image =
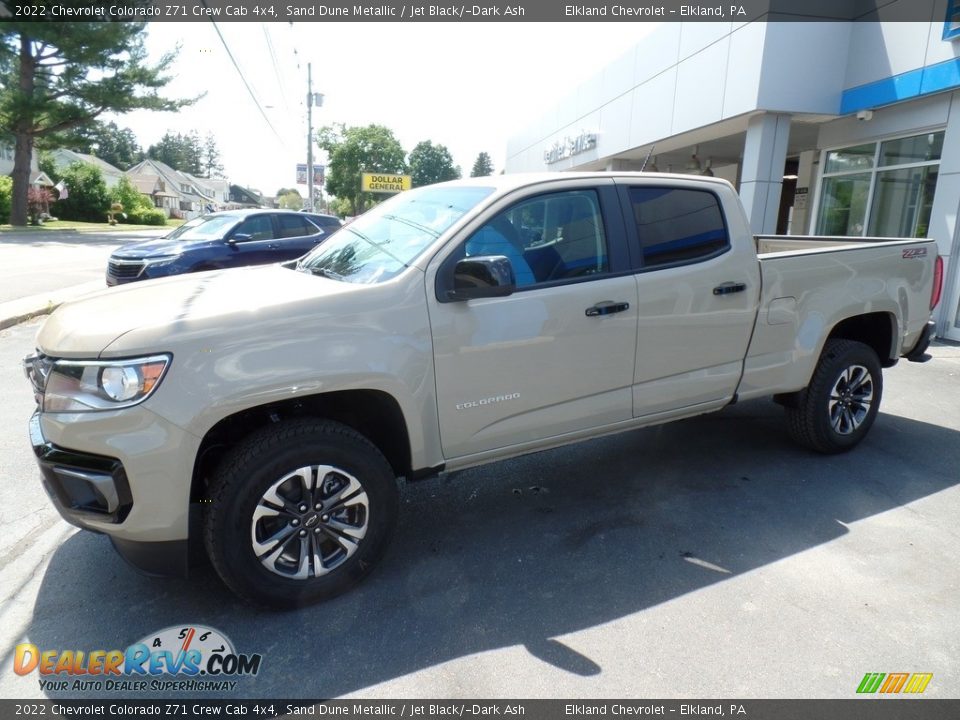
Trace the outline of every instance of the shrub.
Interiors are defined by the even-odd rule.
[[[12,178],[5,176],[0,176],[0,223],[8,223],[10,215],[12,199]]]
[[[123,222],[134,224],[153,225],[162,226],[166,224],[167,217],[165,212],[161,209],[152,207],[138,209],[132,213],[128,212],[127,219]]]
[[[54,208],[58,216],[63,219],[87,221],[103,221],[111,202],[101,171],[97,167],[81,162],[75,162],[62,171],[61,178],[67,185],[68,198],[56,201]]]
[[[121,212],[126,214],[125,218],[118,213],[115,218],[122,223],[133,223],[142,224],[135,218],[143,213],[154,209],[152,202],[148,197],[139,192],[133,184],[126,176],[122,176],[110,193],[111,202],[122,206]]]
[[[45,187],[29,186],[28,191],[28,196],[27,200],[29,224],[38,226],[41,222],[41,215],[48,214],[50,202],[54,199],[52,193]]]

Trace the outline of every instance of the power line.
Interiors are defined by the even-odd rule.
[[[264,110],[257,99],[244,74],[240,68],[228,46],[216,22],[217,21],[210,20],[226,51],[228,56],[240,77],[251,98],[265,121],[285,149],[286,144],[283,138],[277,131],[267,116]],[[204,7],[207,7],[207,1],[203,0]]]
[[[268,49],[275,76],[278,82],[284,106],[288,114],[291,112],[285,88],[285,84],[278,67],[278,62],[268,29],[269,25],[264,22],[261,26]]]

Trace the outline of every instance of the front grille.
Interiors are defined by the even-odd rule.
[[[33,388],[35,400],[38,405],[41,405],[47,379],[54,362],[53,359],[39,353],[38,354],[29,356],[24,359],[24,370],[26,375],[30,381]]]
[[[144,263],[140,261],[117,260],[111,259],[108,263],[108,274],[114,278],[123,279],[130,279],[138,277],[142,272],[144,268]]]

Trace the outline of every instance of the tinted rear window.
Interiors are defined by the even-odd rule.
[[[712,192],[677,188],[630,188],[629,193],[643,255],[643,262],[646,267],[666,265],[701,260],[718,254],[729,246],[728,236],[722,213],[716,196]]]

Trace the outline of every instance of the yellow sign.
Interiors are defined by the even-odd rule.
[[[387,193],[396,193],[408,190],[412,188],[411,175],[406,175],[367,173],[362,173],[362,189],[364,192]]]

